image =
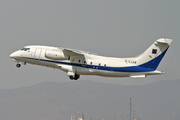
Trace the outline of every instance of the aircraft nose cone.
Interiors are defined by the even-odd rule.
[[[15,58],[19,56],[18,52],[12,52],[14,53],[10,54],[10,58]]]
[[[10,58],[14,58],[16,56],[15,53],[11,53],[13,54],[10,54]]]
[[[10,53],[10,58],[13,58],[14,57],[14,53],[12,53],[11,55]]]

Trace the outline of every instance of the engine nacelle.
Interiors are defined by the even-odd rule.
[[[58,60],[68,60],[68,57],[70,56],[65,55],[63,52],[59,51],[47,50],[45,53],[45,57],[49,59]]]

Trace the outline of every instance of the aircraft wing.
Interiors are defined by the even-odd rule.
[[[61,50],[66,54],[72,56],[84,56],[84,54],[82,52],[70,49],[64,48]]]

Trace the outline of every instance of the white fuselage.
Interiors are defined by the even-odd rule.
[[[13,53],[10,56],[15,62],[20,63],[18,62],[34,64],[44,66],[55,68],[62,70],[68,73],[68,76],[75,74],[82,75],[95,75],[107,77],[131,77],[135,76],[144,77],[147,75],[157,74],[161,74],[163,72],[146,69],[147,68],[138,67],[138,62],[134,59],[136,58],[119,58],[105,57],[92,54],[90,54],[87,52],[82,52],[83,56],[79,55],[70,55],[68,58],[60,60],[53,58],[47,58],[46,54],[48,50],[49,51],[57,52],[61,53],[63,52],[56,47],[42,46],[27,46],[24,48],[29,48],[29,50],[20,50]]]
[[[21,66],[20,62],[25,64],[27,63],[56,68],[65,71],[69,77],[73,80],[77,80],[80,76],[81,75],[95,75],[107,77],[145,77],[149,75],[161,74],[165,72],[157,71],[156,69],[158,66],[169,47],[172,41],[171,39],[162,38],[157,40],[147,49],[147,50],[140,55],[136,57],[126,58],[117,58],[100,56],[86,52],[82,51],[63,48],[44,46],[30,45],[32,46],[26,46],[20,50],[15,52],[10,55],[13,61],[17,62],[17,67]]]

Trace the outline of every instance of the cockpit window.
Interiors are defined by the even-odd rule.
[[[22,48],[21,51],[30,51],[30,48]]]

